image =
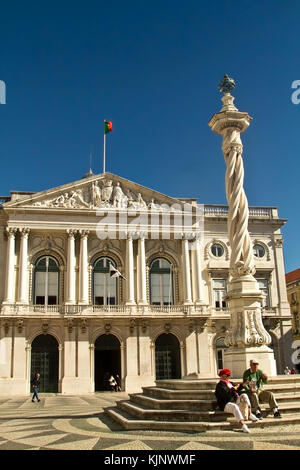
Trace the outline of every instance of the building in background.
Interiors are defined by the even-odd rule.
[[[300,268],[297,269],[286,274],[286,282],[288,299],[290,307],[292,319],[292,332],[294,341],[299,341],[299,345],[296,349],[300,349],[300,315],[299,311],[300,293]],[[300,373],[300,364],[296,364],[296,368]]]
[[[229,274],[230,249],[227,233],[228,206],[199,204],[196,199],[175,199],[110,173],[95,175],[90,173],[81,180],[38,193],[11,192],[10,197],[3,198],[0,216],[1,237],[0,242],[0,395],[29,393],[31,376],[37,371],[41,373],[41,391],[71,394],[85,394],[106,389],[105,376],[109,373],[120,375],[123,391],[139,391],[142,386],[153,385],[156,379],[216,377],[218,370],[224,367],[225,334],[229,327],[230,317],[225,299]],[[264,295],[262,316],[265,327],[271,335],[278,373],[282,374],[286,365],[292,366],[291,359],[292,328],[290,310],[286,292],[281,228],[287,220],[279,218],[276,207],[250,207],[249,227],[256,263],[256,278]]]

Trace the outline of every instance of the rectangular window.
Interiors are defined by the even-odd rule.
[[[213,295],[214,307],[220,309],[225,309],[227,308],[227,304],[225,300],[223,300],[224,296],[226,296],[227,292],[226,280],[224,279],[213,279]]]
[[[267,308],[271,307],[270,306],[269,287],[269,281],[266,279],[257,279],[258,285],[259,283],[259,288],[264,297],[262,301],[262,307]]]

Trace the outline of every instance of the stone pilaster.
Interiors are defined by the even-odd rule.
[[[18,299],[19,304],[29,304],[28,287],[28,241],[30,230],[29,228],[23,228],[19,229],[21,234],[20,252],[19,271]]]
[[[7,246],[6,269],[6,273],[5,280],[6,278],[5,291],[5,295],[4,304],[11,304],[15,302],[15,243],[15,235],[18,229],[10,227],[6,227],[6,231],[8,239]]]
[[[126,247],[127,269],[127,298],[126,305],[136,305],[135,299],[134,278],[134,266],[133,243],[133,238],[131,232],[127,237],[126,243]]]
[[[183,247],[183,256],[184,278],[184,288],[185,286],[184,293],[184,304],[187,305],[191,305],[192,303],[191,284],[190,263],[189,244],[189,240],[188,235],[184,235],[182,243]]]
[[[89,230],[80,230],[80,252],[79,275],[79,303],[86,305],[89,303],[88,280],[88,238]]]
[[[67,277],[66,300],[65,304],[75,304],[76,300],[75,294],[76,290],[76,286],[75,265],[76,262],[75,257],[75,236],[78,230],[71,229],[67,229],[68,239],[68,246],[67,269]]]
[[[139,238],[138,241],[138,269],[139,289],[139,293],[138,304],[141,305],[146,305],[148,304],[147,299],[147,295],[146,272],[146,268],[145,245],[145,234],[141,233]]]

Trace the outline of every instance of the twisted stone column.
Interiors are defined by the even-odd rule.
[[[255,269],[252,243],[248,229],[249,212],[247,199],[244,189],[244,169],[242,156],[243,148],[240,135],[248,128],[251,118],[247,113],[238,111],[233,102],[234,98],[228,91],[234,88],[233,80],[225,76],[220,88],[225,94],[222,100],[224,105],[219,113],[215,114],[208,124],[214,132],[223,136],[222,150],[224,155],[226,165],[225,188],[229,208],[228,217],[228,235],[231,249],[230,268],[231,279],[228,288],[227,300],[231,317],[229,330],[226,335],[225,341],[229,348],[225,354],[226,366],[232,369],[235,376],[240,376],[249,365],[249,361],[252,357],[261,360],[261,368],[271,375],[276,375],[276,367],[273,352],[267,345],[271,343],[271,337],[265,329],[262,321],[261,310],[262,295],[259,289],[258,284],[254,277]]]

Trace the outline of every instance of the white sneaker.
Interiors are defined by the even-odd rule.
[[[250,431],[246,424],[243,424],[242,429],[243,432],[246,433],[250,433]]]
[[[254,422],[259,420],[258,419],[252,412],[249,417],[250,420]]]

